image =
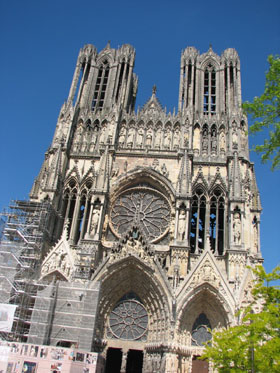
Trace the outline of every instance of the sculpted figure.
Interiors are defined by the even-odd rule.
[[[238,146],[238,138],[237,133],[234,129],[234,131],[232,135],[232,139],[233,147],[237,148]]]
[[[82,134],[83,130],[83,126],[81,122],[78,126],[78,127],[75,134],[75,139],[77,143],[81,141]]]
[[[220,150],[225,151],[226,147],[226,145],[225,134],[223,130],[220,134]]]
[[[122,149],[123,148],[125,141],[126,133],[126,129],[123,125],[123,128],[122,126],[119,134],[119,145]]]
[[[107,143],[112,144],[113,139],[114,127],[113,123],[112,122],[109,126],[107,141]]]
[[[103,128],[102,128],[99,140],[99,145],[104,145],[105,143],[105,136],[106,130],[106,126],[105,124]]]
[[[97,230],[99,221],[100,213],[99,209],[95,207],[92,213],[91,225],[90,230],[90,234],[93,235],[97,233]]]
[[[178,149],[179,148],[180,138],[179,130],[177,127],[174,133],[173,142],[173,147],[174,149]]]
[[[216,130],[213,130],[211,138],[211,150],[212,152],[216,152],[217,148],[217,137]]]
[[[234,213],[233,228],[233,235],[234,243],[238,245],[241,243],[241,225],[240,216],[238,212]]]
[[[202,149],[204,152],[208,152],[208,134],[206,129],[205,128],[203,132],[202,143]]]
[[[138,130],[137,136],[136,145],[138,148],[142,148],[143,144],[143,141],[144,131],[142,127],[141,126]]]
[[[247,141],[245,127],[244,125],[241,125],[241,145],[242,149],[245,149]]]
[[[188,147],[189,143],[189,134],[190,133],[186,132],[184,134],[184,147]]]
[[[166,166],[165,163],[161,166],[161,171],[164,176],[168,177],[169,174]]]
[[[163,140],[164,149],[170,149],[171,140],[171,136],[170,131],[168,128],[166,131],[165,129],[164,136],[164,142]]]
[[[181,209],[179,214],[178,223],[178,239],[179,241],[183,241],[185,238],[185,232],[186,224],[185,220],[186,218],[186,214],[184,209]]]
[[[130,128],[128,131],[127,143],[127,147],[130,148],[134,147],[133,146],[134,138],[134,128]]]
[[[161,143],[161,129],[159,128],[156,133],[155,137],[155,141],[154,145],[156,149],[160,149]]]
[[[200,131],[198,127],[196,127],[194,131],[194,136],[193,143],[194,149],[199,150],[200,150]]]
[[[151,128],[149,128],[146,135],[146,147],[151,148],[152,144],[153,132]]]

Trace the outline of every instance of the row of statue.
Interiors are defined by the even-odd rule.
[[[189,146],[189,136],[187,131],[182,134],[179,126],[172,130],[167,126],[164,130],[160,127],[154,130],[151,128],[146,129],[140,126],[139,128],[122,126],[119,131],[118,144],[119,148],[138,149],[177,150],[181,147]],[[114,135],[114,124],[104,124],[102,128],[96,125],[95,127],[89,126],[85,128],[81,122],[76,129],[73,143],[74,151],[81,152],[93,152],[97,147],[102,147],[108,144],[112,144]],[[198,127],[194,127],[193,142],[193,148],[204,154],[210,153],[215,155],[218,151],[225,154],[227,148],[225,131],[223,128],[218,132],[215,126],[210,132],[205,125],[202,130]],[[233,148],[238,148],[240,134],[240,148],[244,150],[247,144],[247,138],[245,128],[246,127],[242,126],[239,133],[237,128],[233,129],[231,137]]]
[[[162,131],[162,128],[158,128],[155,132],[152,128],[148,128],[146,131],[142,126],[137,129],[133,127],[127,128],[123,125],[120,130],[119,135],[118,143],[120,148],[140,148],[138,149],[146,148],[161,149],[168,150],[172,149],[176,150],[183,145],[181,141],[181,130],[177,127],[173,132],[169,127]]]

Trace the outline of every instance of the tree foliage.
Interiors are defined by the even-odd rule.
[[[272,282],[280,279],[280,266],[276,267],[270,274],[267,274],[261,265],[254,270],[256,277],[256,282],[252,292],[253,299],[250,305],[240,312],[239,317],[243,313],[242,320],[240,324],[236,326],[230,327],[221,331],[213,332],[211,345],[207,345],[202,358],[211,360],[218,373],[256,372],[268,373],[280,372],[280,287],[276,285],[272,286]],[[254,307],[261,302],[262,308],[260,312],[254,313]]]
[[[262,162],[272,161],[272,171],[280,167],[280,57],[271,55],[267,57],[270,66],[268,71],[266,74],[266,80],[264,92],[260,97],[255,97],[252,102],[246,102],[243,104],[243,108],[247,114],[251,115],[254,122],[248,131],[253,134],[261,131],[267,128],[269,132],[269,136],[265,139],[263,144],[255,146],[254,150],[258,153],[262,154]]]

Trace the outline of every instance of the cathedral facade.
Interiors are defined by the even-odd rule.
[[[15,270],[13,279],[28,282],[35,295],[29,314],[28,328],[24,335],[27,343],[67,347],[78,345],[82,350],[98,352],[105,360],[105,372],[207,372],[212,367],[196,358],[203,352],[203,344],[211,339],[210,330],[222,328],[238,323],[236,312],[249,302],[253,276],[249,267],[262,263],[260,250],[259,225],[261,208],[253,165],[249,159],[247,129],[247,119],[241,108],[241,85],[239,56],[234,49],[226,49],[220,57],[211,48],[203,55],[193,47],[186,48],[181,56],[178,112],[167,113],[158,100],[155,86],[150,98],[140,110],[134,111],[138,81],[134,72],[135,50],[128,44],[113,50],[109,44],[99,53],[93,45],[86,45],[79,54],[68,99],[61,108],[51,146],[47,151],[41,170],[33,185],[28,206],[50,205],[51,212],[46,219],[47,234],[41,239],[31,276],[23,269],[20,276]]]

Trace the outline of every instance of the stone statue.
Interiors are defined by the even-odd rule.
[[[186,220],[185,222],[186,217],[186,213],[184,209],[181,209],[179,214],[178,221],[178,239],[179,241],[183,241],[185,238]]]
[[[164,149],[169,150],[170,148],[171,140],[171,136],[170,131],[168,128],[166,131],[165,129],[164,135],[163,146],[164,144]]]
[[[221,131],[220,136],[220,149],[221,151],[225,151],[226,147],[226,144],[225,135],[224,131]]]
[[[203,130],[202,145],[202,151],[204,152],[208,152],[208,134],[206,129]]]
[[[184,134],[184,147],[188,147],[189,145],[189,134],[190,133],[186,132]]]
[[[179,130],[177,127],[174,133],[173,140],[173,147],[174,149],[178,149],[179,148],[180,138]]]
[[[165,164],[165,162],[161,167],[161,171],[164,176],[167,177],[169,176],[169,173]]]
[[[244,149],[245,149],[247,141],[246,133],[245,128],[245,126],[243,125],[241,125],[241,148]]]
[[[149,128],[146,135],[146,146],[147,148],[151,148],[152,146],[152,144],[153,132],[151,128]]]
[[[216,153],[217,149],[217,136],[215,128],[212,133],[211,140],[211,151]]]
[[[233,147],[236,148],[238,147],[238,138],[236,130],[235,129],[232,135],[232,139]]]
[[[130,148],[134,147],[133,146],[134,138],[134,128],[130,128],[128,131],[127,143],[127,147]]]
[[[142,127],[141,127],[138,129],[136,143],[136,147],[141,148],[142,148],[143,144],[143,141],[144,131]]]
[[[105,143],[105,136],[106,130],[106,126],[105,124],[103,128],[102,128],[99,140],[99,145],[104,145]]]
[[[90,233],[91,235],[95,235],[97,233],[98,225],[99,221],[100,213],[99,209],[96,207],[93,209],[91,222]]]
[[[235,214],[234,212],[233,223],[233,236],[234,242],[236,245],[240,245],[241,241],[241,226],[240,215],[237,211]]]
[[[119,144],[120,148],[123,148],[124,146],[126,134],[126,129],[123,125],[123,128],[122,126],[119,134]]]
[[[110,123],[108,131],[107,143],[112,144],[114,131],[114,124],[112,123]]]
[[[156,149],[160,149],[161,143],[161,129],[159,128],[156,132],[155,137],[155,141],[154,145]]]
[[[200,131],[198,127],[197,126],[194,130],[194,134],[193,143],[194,150],[200,150]]]

